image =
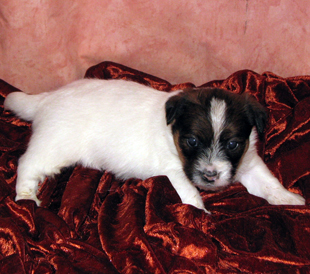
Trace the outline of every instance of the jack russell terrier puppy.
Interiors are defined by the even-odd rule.
[[[238,95],[218,88],[196,88],[171,92],[164,92],[133,82],[121,80],[82,79],[54,91],[33,95],[17,92],[10,93],[5,100],[4,107],[23,119],[33,122],[32,126],[33,132],[26,152],[19,160],[16,188],[16,201],[22,199],[31,199],[40,204],[36,195],[39,183],[47,176],[52,176],[65,167],[76,164],[88,167],[112,172],[120,179],[138,178],[143,179],[158,175],[166,175],[179,195],[183,203],[189,204],[206,211],[197,187],[204,190],[216,190],[236,181],[241,182],[251,194],[264,198],[271,204],[305,205],[305,199],[299,195],[289,192],[271,173],[257,153],[255,144],[258,135],[262,135],[267,117],[264,109],[257,101],[247,94]]]

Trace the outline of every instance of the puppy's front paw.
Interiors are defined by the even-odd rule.
[[[285,189],[279,189],[279,190],[268,195],[267,200],[270,204],[277,205],[305,205],[305,199],[301,196],[297,194],[291,192]]]
[[[206,209],[203,203],[198,202],[197,204],[195,203],[194,202],[194,206],[198,208],[203,210],[205,213],[210,214],[211,214],[211,212],[207,210]]]
[[[211,214],[211,212],[207,210],[206,209],[202,200],[201,196],[199,194],[197,198],[197,196],[193,197],[190,201],[183,201],[183,203],[192,205],[196,207],[197,208],[202,209],[205,213],[210,214]]]

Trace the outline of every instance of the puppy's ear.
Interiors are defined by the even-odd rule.
[[[166,115],[166,120],[168,126],[170,124],[179,117],[182,113],[183,109],[183,105],[185,100],[181,93],[176,95],[169,98],[165,105]]]
[[[264,129],[265,129],[268,117],[267,113],[264,107],[252,96],[248,94],[245,94],[246,102],[246,107],[247,115],[249,119],[249,121],[252,126],[256,126],[257,132],[261,140],[263,137]]]

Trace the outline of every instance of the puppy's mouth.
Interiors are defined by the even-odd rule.
[[[198,160],[198,161],[192,168],[188,170],[187,174],[188,178],[192,181],[195,186],[201,189],[206,190],[216,191],[221,188],[227,186],[231,181],[233,175],[232,164],[227,160],[219,160],[210,164],[207,158],[207,161],[203,158]]]
[[[206,172],[202,171],[196,171],[196,175],[194,175],[192,182],[193,182],[195,186],[203,190],[210,191],[217,191],[228,185],[230,182],[230,175],[223,172],[220,172],[212,174],[207,174]]]

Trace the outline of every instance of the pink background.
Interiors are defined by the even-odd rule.
[[[310,74],[310,7],[309,0],[191,0],[166,1],[126,0],[72,0],[68,1],[58,0],[0,0],[0,78],[29,93],[37,93],[55,88],[83,76],[88,67],[103,61],[114,61],[165,79],[173,83],[190,82],[199,85],[211,80],[225,78],[238,69],[252,69],[259,73],[271,71],[283,77]]]

